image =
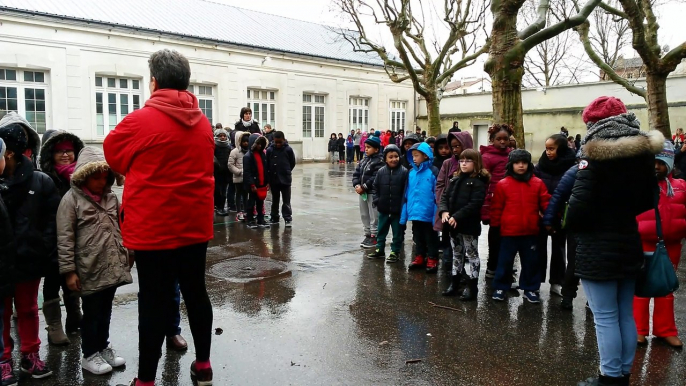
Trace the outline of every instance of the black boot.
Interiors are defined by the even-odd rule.
[[[629,380],[629,376],[627,375],[620,377],[611,377],[603,375],[599,375],[599,377],[595,378],[590,378],[583,382],[579,382],[577,386],[617,386],[628,385]]]
[[[478,293],[478,279],[469,279],[469,281],[460,297],[461,302],[462,301],[471,301],[476,300]]]
[[[624,374],[622,377],[622,381],[621,385],[624,386],[629,386],[630,384],[630,380],[631,374]]]
[[[451,276],[451,283],[449,287],[444,291],[442,293],[443,296],[453,296],[457,295],[459,289],[460,283],[460,275],[453,275],[455,276]]]

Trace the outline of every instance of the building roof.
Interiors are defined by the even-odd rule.
[[[614,69],[625,69],[640,68],[643,66],[643,62],[641,58],[640,57],[630,58],[623,58],[621,57],[616,60],[615,66],[614,64]]]
[[[17,12],[23,15],[41,16],[88,23],[100,23],[125,28],[165,34],[177,37],[189,37],[219,43],[257,48],[273,51],[373,65],[383,65],[382,60],[376,55],[354,52],[351,44],[341,38],[327,26],[259,12],[203,0],[123,0],[109,1],[87,0],[0,0],[0,12]]]

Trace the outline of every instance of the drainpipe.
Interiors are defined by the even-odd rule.
[[[418,103],[418,99],[416,89],[415,90],[413,86],[413,106],[414,116],[415,116],[413,125],[412,130],[412,132],[414,132],[414,128],[417,127],[418,112],[417,109]]]

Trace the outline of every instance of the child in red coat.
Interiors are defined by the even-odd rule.
[[[658,184],[660,188],[659,209],[665,245],[670,259],[676,269],[679,263],[682,246],[681,242],[686,236],[686,181],[673,178],[671,174],[674,166],[674,149],[670,141],[665,141],[664,148],[662,152],[656,156],[655,167]],[[657,338],[662,339],[672,347],[681,348],[683,344],[678,337],[674,314],[674,297],[672,293],[664,297],[654,298],[653,325],[653,334]],[[658,239],[656,228],[656,217],[653,209],[636,216],[644,252],[654,252]],[[636,322],[638,335],[638,344],[647,344],[646,336],[650,333],[649,326],[650,313],[649,308],[650,298],[634,297],[634,318]]]
[[[523,290],[527,300],[532,303],[541,303],[537,292],[540,287],[540,277],[541,273],[538,267],[537,236],[539,232],[540,213],[544,212],[550,199],[550,195],[543,181],[533,175],[534,168],[531,159],[531,155],[527,150],[520,149],[511,151],[508,158],[506,177],[496,185],[490,213],[491,227],[499,227],[501,239],[497,268],[493,282],[494,291],[493,300],[503,301],[506,297],[506,291],[510,289],[513,265],[516,254],[519,252],[522,268],[518,287]]]

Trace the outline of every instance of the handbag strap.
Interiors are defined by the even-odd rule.
[[[658,239],[658,241],[663,241],[663,233],[659,208],[660,188],[658,184],[656,184],[655,192],[654,197],[654,206],[656,222],[656,228]]]

